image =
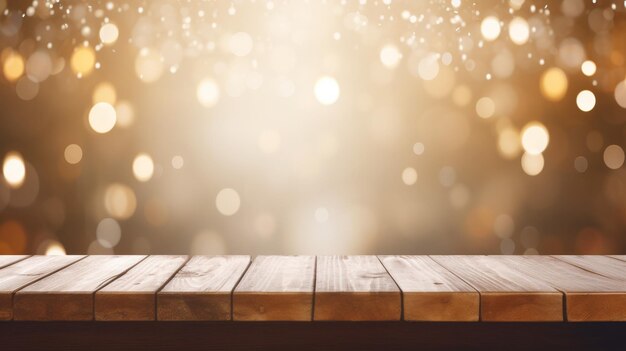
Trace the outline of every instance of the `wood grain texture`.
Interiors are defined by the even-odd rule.
[[[235,286],[240,279],[250,263],[250,256],[193,256],[161,291],[157,293],[157,320],[187,320],[194,321],[231,320],[232,292]]]
[[[10,265],[17,262],[25,259],[29,257],[28,255],[0,255],[0,268],[2,268]]]
[[[401,320],[401,295],[398,287],[376,256],[318,256],[316,267],[316,283],[314,305],[314,319],[330,321],[382,321]]]
[[[34,256],[23,260],[19,261],[0,270],[0,320],[11,320],[13,317],[13,296],[16,291],[65,267],[83,258],[85,256]]]
[[[252,321],[270,320],[275,321],[308,321],[312,319],[312,309],[315,273],[315,256],[258,256],[253,262],[233,293],[233,320]]]
[[[480,297],[477,291],[465,282],[427,256],[379,256],[379,258],[402,292],[403,302],[403,319],[410,321],[479,321],[479,305]]]
[[[610,255],[608,256],[622,261],[626,261],[626,255]]]
[[[94,292],[101,288],[117,278],[142,260],[146,256],[106,256],[89,256],[43,279],[16,292],[14,296],[14,320],[93,320],[94,302]]]
[[[430,256],[437,262],[474,287],[480,294],[480,313],[482,321],[563,321],[563,297],[561,293],[544,281],[520,272],[494,257],[490,256]]]
[[[568,321],[626,321],[626,281],[612,279],[577,267],[552,257],[544,256],[503,256],[499,259],[519,271],[542,280],[559,290],[565,293],[566,309],[566,316]]]
[[[182,266],[187,260],[187,256],[158,256],[150,256],[135,266],[122,276],[98,291],[95,296],[95,319],[102,321],[118,321],[122,320],[139,321],[156,320],[156,294]]]
[[[612,279],[619,280],[626,280],[626,262],[608,256],[594,255],[587,255],[583,256],[579,255],[557,255],[552,257],[568,263],[588,271],[605,276]]]

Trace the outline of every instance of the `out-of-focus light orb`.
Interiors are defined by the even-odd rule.
[[[32,80],[36,82],[42,82],[46,80],[50,75],[52,71],[53,65],[52,61],[49,54],[45,51],[41,50],[38,50],[31,55],[26,62],[25,70],[28,77]]]
[[[99,134],[103,134],[108,132],[112,130],[116,123],[116,111],[114,107],[110,104],[105,102],[101,102],[94,104],[89,113],[89,123],[92,129]]]
[[[34,81],[27,75],[22,77],[17,81],[16,88],[16,92],[17,96],[23,100],[28,101],[34,99],[37,95],[39,91],[39,84],[35,81]]]
[[[593,61],[587,60],[582,63],[581,68],[582,73],[586,76],[592,76],[596,73],[596,69],[597,69],[596,65]]]
[[[425,149],[424,143],[418,142],[414,144],[412,149],[415,154],[417,155],[421,155],[424,153]]]
[[[585,9],[585,5],[584,0],[568,0],[561,2],[561,10],[567,17],[574,18],[579,16],[583,13]]]
[[[544,96],[548,99],[552,101],[558,101],[562,99],[565,95],[567,91],[568,85],[568,80],[566,75],[564,71],[557,67],[553,67],[544,72],[541,77],[540,86],[541,91]]]
[[[544,167],[544,159],[542,154],[534,154],[524,153],[521,159],[521,163],[523,171],[527,174],[531,176],[535,176],[541,173]]]
[[[92,72],[94,68],[96,60],[95,52],[91,47],[85,46],[81,46],[74,49],[70,62],[70,66],[75,73],[80,76],[85,76]]]
[[[92,97],[92,102],[95,104],[101,102],[105,102],[114,105],[116,102],[117,96],[115,87],[109,82],[101,82],[95,87]]]
[[[340,95],[340,88],[338,83],[333,77],[327,76],[321,76],[316,82],[314,88],[314,94],[319,103],[323,105],[331,105],[335,103],[338,99]]]
[[[137,204],[136,196],[132,188],[120,183],[113,183],[107,187],[104,193],[104,206],[106,211],[114,218],[122,220],[130,218],[135,212]]]
[[[263,130],[259,136],[258,140],[258,144],[259,148],[263,153],[270,154],[275,153],[279,149],[281,141],[280,135],[277,131],[273,130]]]
[[[53,256],[57,255],[66,255],[66,251],[64,247],[60,242],[56,241],[50,241],[45,249],[45,255]]]
[[[440,68],[438,61],[438,54],[429,54],[420,60],[418,67],[418,74],[421,79],[428,81],[434,80],[438,76]]]
[[[451,5],[455,8],[459,8],[461,5],[461,0],[451,0]]]
[[[528,41],[530,32],[529,28],[528,23],[524,18],[520,17],[516,17],[511,20],[508,27],[509,33],[509,37],[515,44],[519,45],[523,45]]]
[[[184,160],[182,156],[178,155],[177,155],[172,158],[171,163],[172,167],[177,170],[182,168],[184,164]]]
[[[114,44],[117,40],[119,36],[119,30],[117,26],[115,24],[111,23],[106,23],[100,28],[99,35],[101,42],[106,45],[110,45]]]
[[[5,78],[9,81],[14,81],[20,78],[24,74],[25,66],[24,60],[20,54],[11,50],[8,54],[4,60],[3,65],[3,71]]]
[[[626,108],[626,81],[621,81],[621,82],[617,84],[615,88],[614,95],[616,101],[619,106],[623,108]]]
[[[498,150],[503,157],[508,159],[512,159],[518,156],[521,150],[521,146],[520,137],[519,133],[513,128],[508,127],[501,131],[498,136]]]
[[[148,154],[144,153],[139,153],[135,158],[133,162],[132,167],[133,173],[136,179],[141,182],[145,182],[151,179],[153,175],[154,171],[154,164],[152,158]]]
[[[163,70],[162,56],[156,50],[152,50],[148,48],[143,48],[138,55],[135,60],[135,69],[136,73],[140,80],[146,83],[151,83],[157,81],[161,77]]]
[[[624,164],[625,156],[624,150],[620,146],[616,145],[609,145],[604,151],[603,156],[604,162],[608,168],[615,170],[620,168]]]
[[[472,98],[472,94],[471,90],[468,86],[464,85],[457,85],[452,92],[452,100],[457,106],[461,106],[462,107],[467,105],[471,102]]]
[[[482,35],[485,40],[490,41],[497,39],[501,31],[500,22],[498,18],[494,16],[489,16],[484,18],[481,24],[480,30]]]
[[[522,146],[527,154],[534,155],[540,154],[545,151],[549,143],[549,135],[548,131],[544,125],[538,122],[531,122],[526,125],[522,131],[522,136],[521,140]]]
[[[328,221],[329,217],[329,212],[327,208],[325,207],[320,207],[315,210],[315,214],[314,216],[316,221],[320,223],[325,223]]]
[[[524,4],[525,0],[510,0],[508,1],[511,8],[515,10],[519,10],[522,6]]]
[[[206,78],[199,83],[197,87],[196,93],[198,101],[205,107],[209,108],[215,106],[219,100],[220,96],[220,90],[218,85],[214,80],[210,78]]]
[[[379,55],[381,63],[386,67],[390,69],[395,68],[399,63],[403,56],[396,46],[392,44],[389,44],[384,46],[381,50]]]
[[[579,109],[584,112],[588,112],[590,111],[595,107],[596,101],[595,95],[591,91],[587,90],[580,91],[576,98],[576,103]]]
[[[249,34],[245,32],[240,32],[233,34],[230,38],[228,42],[229,51],[236,56],[241,57],[247,56],[252,51],[254,44],[253,40]]]
[[[24,161],[20,153],[12,151],[7,153],[4,159],[3,166],[3,174],[6,181],[10,187],[15,188],[19,188],[24,182],[26,173],[26,169]]]
[[[402,177],[401,175],[402,180],[405,185],[412,185],[416,183],[418,179],[418,174],[416,170],[412,167],[408,167],[403,170],[402,175]]]
[[[96,230],[96,237],[99,244],[105,248],[112,248],[116,246],[119,242],[121,238],[121,228],[119,224],[115,219],[109,218],[105,218],[98,223]]]
[[[227,188],[220,190],[216,197],[216,201],[215,202],[217,210],[224,216],[229,216],[233,215],[238,212],[241,202],[239,194],[234,189],[230,188]]]
[[[578,173],[583,173],[587,170],[588,166],[588,160],[583,156],[578,156],[574,161],[574,167]]]
[[[495,112],[496,107],[494,102],[491,98],[487,97],[481,97],[477,102],[475,108],[476,112],[480,118],[489,118],[493,116]]]
[[[75,144],[70,144],[65,148],[64,153],[64,157],[67,163],[74,165],[74,164],[78,164],[82,159],[83,153],[82,149],[79,145]]]
[[[115,105],[116,115],[116,124],[123,128],[129,127],[133,124],[135,115],[133,106],[130,102],[126,101],[120,101]]]

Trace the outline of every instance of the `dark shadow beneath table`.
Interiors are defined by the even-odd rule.
[[[153,350],[506,350],[541,350],[545,349],[592,350],[626,350],[626,323],[484,323],[376,322],[147,322],[17,322],[0,322],[0,350],[7,350]]]

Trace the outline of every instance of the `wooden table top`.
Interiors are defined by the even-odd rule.
[[[61,321],[231,321],[466,321],[514,321],[523,322],[546,321],[626,321],[626,256],[259,256],[253,259],[249,256],[163,256],[157,255],[71,256],[0,256],[0,320]]]

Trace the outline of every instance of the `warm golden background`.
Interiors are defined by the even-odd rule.
[[[567,0],[563,1],[393,1],[389,0],[329,1],[127,1],[0,0],[0,163],[0,253],[433,253],[617,253],[626,250],[626,172],[623,166],[626,131],[626,2],[618,1]]]

